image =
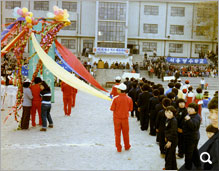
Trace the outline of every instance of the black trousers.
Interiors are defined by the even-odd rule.
[[[179,156],[183,156],[185,152],[183,151],[185,151],[184,148],[184,138],[183,133],[178,133],[178,152]]]
[[[172,143],[170,148],[166,148],[165,161],[165,170],[177,170],[176,155],[175,156],[176,150],[176,145]]]
[[[165,144],[166,146],[165,139],[165,133],[163,128],[162,132],[159,128],[159,134],[158,132],[159,136],[158,134],[159,139],[159,143],[160,151],[162,154],[165,154]]]
[[[136,116],[139,114],[137,114],[138,110],[137,112],[137,108],[134,104],[133,106],[133,110],[131,112],[131,116],[135,116],[134,115],[138,118],[140,116]]]
[[[191,170],[192,168],[192,164],[194,164],[196,168],[200,168],[201,164],[199,153],[197,148],[199,140],[197,140],[187,139],[185,136],[184,140],[185,150],[185,167],[187,170]]]
[[[149,119],[149,114],[147,110],[142,110],[141,108],[140,113],[140,119],[141,129],[143,130],[147,130],[148,129]]]
[[[156,111],[151,111],[150,114],[150,134],[152,135],[156,135],[156,130],[155,126],[156,118]]]
[[[21,121],[21,128],[24,129],[28,129],[29,128],[29,124],[30,116],[31,107],[27,107],[23,106],[23,111]]]

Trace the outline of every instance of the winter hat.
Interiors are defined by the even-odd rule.
[[[185,84],[189,84],[190,83],[188,79],[187,81],[186,79]]]
[[[183,93],[187,93],[187,89],[183,89],[182,91]]]
[[[117,80],[121,80],[121,78],[122,77],[118,76],[114,79]]]
[[[127,88],[127,86],[123,83],[122,83],[118,85],[115,85],[116,88],[122,90],[126,90]]]

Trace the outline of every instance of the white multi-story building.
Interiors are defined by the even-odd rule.
[[[200,52],[209,50],[216,51],[218,45],[217,41],[217,37],[210,39],[198,33],[201,26],[196,21],[197,17],[201,17],[206,14],[207,9],[198,9],[196,4],[201,2],[201,0],[116,0],[112,0],[108,1],[104,0],[52,0],[48,1],[44,0],[23,0],[17,1],[5,0],[1,2],[1,23],[2,25],[13,21],[13,9],[16,7],[27,7],[34,15],[34,17],[46,17],[47,12],[53,12],[53,6],[56,5],[61,8],[67,9],[70,15],[71,25],[65,28],[59,32],[57,37],[59,41],[73,52],[80,56],[82,53],[84,48],[89,48],[91,52],[94,47],[128,48],[132,54],[144,55],[146,52],[150,57],[155,50],[158,56],[187,57],[198,57]],[[212,26],[212,29],[217,30],[219,26]]]

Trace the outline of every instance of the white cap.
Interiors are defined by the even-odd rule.
[[[23,82],[31,82],[28,78]]]
[[[127,88],[127,86],[123,83],[122,83],[118,85],[115,85],[116,88],[122,90],[126,90]]]
[[[121,78],[122,77],[118,76],[114,79],[117,80],[121,80]]]

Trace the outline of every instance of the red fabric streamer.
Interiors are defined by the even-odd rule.
[[[8,44],[6,48],[2,49],[5,50],[1,52],[1,57],[3,57],[14,45],[26,32],[26,30],[22,30],[24,31],[20,32],[20,34]]]
[[[7,39],[9,35],[11,35],[15,30],[16,32],[17,26],[17,24],[15,24],[11,29],[5,36],[1,41],[1,44]]]
[[[65,47],[60,44],[56,39],[55,41],[56,47],[59,52],[68,65],[72,67],[72,69],[73,69],[87,81],[97,88],[106,92],[109,92],[103,88],[93,77],[81,63],[74,54]]]

